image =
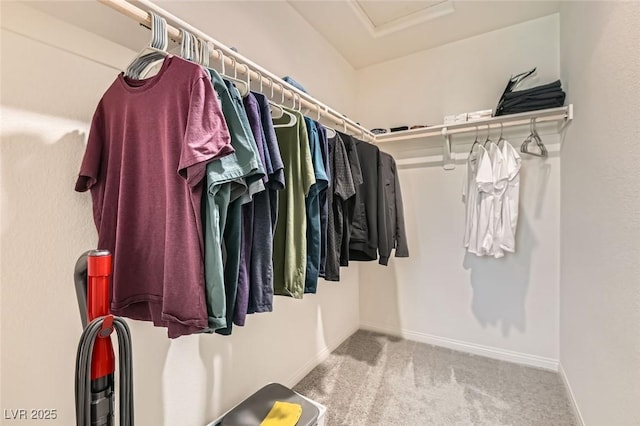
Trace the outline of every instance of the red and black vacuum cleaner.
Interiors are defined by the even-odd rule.
[[[134,426],[131,339],[128,326],[122,318],[116,317],[109,313],[110,293],[110,285],[112,270],[112,254],[105,250],[92,250],[82,254],[76,263],[74,275],[76,290],[82,323],[84,328],[78,347],[76,362],[75,393],[76,413],[76,426],[114,426],[115,376],[116,365],[111,336],[115,330],[118,339],[119,361],[119,426]]]

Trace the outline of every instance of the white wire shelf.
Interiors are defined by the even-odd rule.
[[[573,119],[573,104],[567,106],[528,112],[494,117],[466,122],[461,123],[445,124],[403,131],[375,135],[375,143],[387,143],[434,137],[445,137],[449,135],[472,132],[480,130],[515,127],[516,126],[529,126],[533,120],[538,124],[552,122],[556,122],[561,123],[561,129]]]

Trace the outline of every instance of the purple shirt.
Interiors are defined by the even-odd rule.
[[[277,219],[278,207],[278,191],[285,189],[285,184],[284,165],[279,148],[275,130],[273,126],[272,118],[268,101],[264,95],[258,93],[254,94],[259,104],[265,139],[266,152],[269,153],[268,158],[267,171],[268,175],[267,190],[269,193],[269,198],[271,213],[271,232],[274,233]]]
[[[91,189],[95,222],[98,232],[98,248],[110,250],[114,255],[111,313],[134,319],[153,321],[155,325],[167,327],[170,338],[192,333],[207,327],[207,311],[204,298],[203,235],[201,219],[201,200],[206,163],[212,159],[233,153],[229,133],[218,101],[208,77],[200,66],[172,55],[165,60],[158,74],[146,80],[132,80],[120,74],[103,96],[94,115],[85,154],[75,189],[81,192]]]
[[[254,235],[254,216],[268,214],[269,210],[260,209],[256,211],[255,206],[256,200],[263,199],[266,195],[265,191],[255,193],[252,201],[242,206],[242,237],[240,255],[240,267],[235,307],[233,319],[234,324],[244,327],[246,316],[249,310],[250,285],[252,270],[252,248],[256,239]],[[262,164],[265,164],[264,147],[262,143],[263,135],[263,131],[259,111],[259,107],[253,94],[249,93],[243,100],[243,102],[259,156]],[[266,172],[263,181],[267,180]]]

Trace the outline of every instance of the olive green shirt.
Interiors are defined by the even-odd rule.
[[[292,127],[275,128],[276,134],[284,166],[285,180],[285,189],[279,193],[278,206],[278,215],[275,229],[273,258],[274,268],[274,294],[302,298],[304,290],[307,254],[306,230],[307,226],[305,199],[311,186],[315,183],[314,167],[312,162],[304,118],[299,112],[286,109],[297,117],[297,123]],[[274,119],[274,124],[283,124],[290,120],[286,115],[278,119]]]

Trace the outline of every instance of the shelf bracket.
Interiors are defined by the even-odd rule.
[[[455,169],[455,158],[451,148],[451,136],[448,132],[447,128],[445,127],[441,130],[441,134],[443,138],[443,168],[446,170],[451,170]]]
[[[573,104],[569,104],[567,107],[564,119],[561,123],[559,127],[559,133],[562,133],[573,119],[574,115]]]

